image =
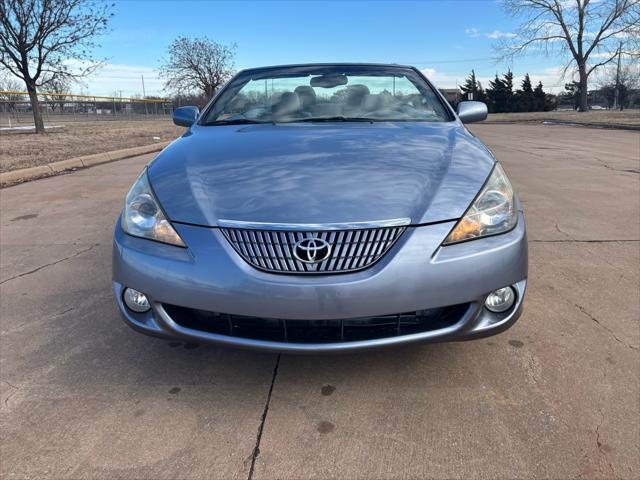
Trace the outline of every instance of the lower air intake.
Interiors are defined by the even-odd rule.
[[[294,343],[333,343],[379,339],[437,330],[449,327],[460,321],[469,308],[469,303],[407,313],[340,320],[289,320],[225,314],[194,309],[167,304],[162,305],[165,311],[175,323],[183,327],[198,331],[243,338]]]

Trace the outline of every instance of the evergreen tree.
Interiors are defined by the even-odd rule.
[[[521,111],[529,112],[534,110],[534,106],[535,100],[531,80],[529,74],[527,73],[524,78],[521,85],[520,97],[520,101]]]
[[[480,81],[477,82],[478,86],[478,101],[481,101],[485,103],[485,105],[488,101],[488,99]]]
[[[486,103],[488,103],[487,97],[479,81],[477,81],[474,70],[473,69],[469,77],[465,80],[465,84],[460,87],[461,93],[462,101],[470,100],[479,101]]]
[[[464,84],[460,87],[461,91],[461,97],[463,101],[470,100],[476,100],[477,87],[477,83],[474,69],[471,73],[467,78]]]
[[[502,113],[506,111],[506,105],[505,86],[503,82],[496,73],[495,79],[489,82],[489,88],[485,91],[489,101],[488,107],[490,112]]]
[[[557,96],[553,94],[548,93],[546,94],[545,95],[545,100],[544,111],[552,111],[556,109],[557,107]]]
[[[514,96],[513,87],[513,72],[509,69],[506,74],[503,75],[503,80],[505,100],[505,112],[514,112],[514,99],[513,101]]]
[[[534,111],[545,111],[546,99],[546,95],[543,89],[543,85],[541,80],[537,85],[533,92],[534,100]]]
[[[533,95],[533,90],[532,83],[530,77],[528,73],[526,73],[521,85],[522,90],[525,94],[526,95]]]
[[[530,78],[528,74],[526,74],[521,84],[521,89],[517,90],[514,96],[514,107],[513,111],[524,112],[534,111],[534,106],[535,100],[532,86]]]
[[[580,83],[573,81],[570,83],[565,84],[565,90],[568,96],[573,99],[574,109],[577,110],[580,106],[581,95],[580,88]]]

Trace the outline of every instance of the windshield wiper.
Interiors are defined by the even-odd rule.
[[[354,122],[365,122],[372,123],[377,120],[363,117],[353,117],[337,116],[332,117],[315,117],[298,119],[292,122]]]
[[[335,116],[333,117],[315,117],[303,118],[287,121],[279,121],[275,120],[271,121],[261,121],[246,119],[236,119],[220,120],[204,123],[203,126],[237,125],[253,124],[282,123],[314,122],[361,122],[372,123],[379,120],[361,117],[355,117]]]
[[[272,122],[266,122],[247,119],[230,119],[228,120],[220,120],[203,123],[204,126],[231,125],[259,124],[270,123]]]

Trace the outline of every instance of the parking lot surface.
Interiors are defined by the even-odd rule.
[[[471,342],[413,346],[363,354],[300,357],[240,351],[150,338],[130,331],[121,321],[112,297],[110,278],[111,230],[128,188],[150,156],[134,158],[1,190],[0,276],[0,477],[5,478],[386,478],[570,478],[638,478],[640,474],[640,278],[640,134],[633,132],[539,125],[479,125],[472,128],[504,164],[525,206],[530,246],[530,278],[523,316],[513,328],[498,336]]]

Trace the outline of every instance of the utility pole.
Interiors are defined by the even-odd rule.
[[[147,108],[146,97],[145,86],[144,81],[144,77],[142,73],[141,76],[142,81],[143,97],[143,101],[145,109],[145,114],[148,114]]]
[[[615,91],[614,100],[614,109],[618,109],[620,105],[619,106],[620,84],[620,76],[621,62],[621,58],[622,42],[619,43],[618,54],[617,66],[616,77]]]

